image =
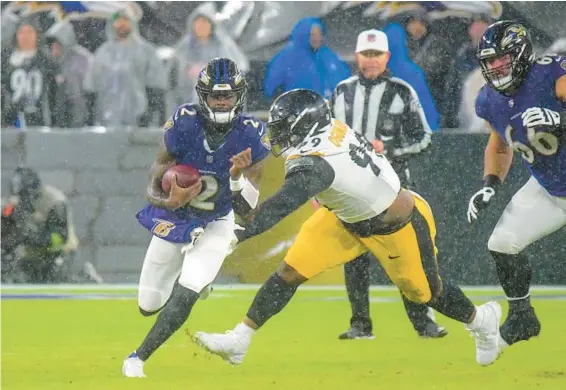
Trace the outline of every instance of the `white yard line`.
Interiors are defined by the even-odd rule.
[[[77,291],[106,291],[129,290],[137,290],[137,284],[61,284],[57,285],[51,284],[1,284],[1,292],[28,290],[29,291],[68,291],[72,290]],[[213,286],[215,291],[256,291],[262,286],[258,284],[221,284]],[[345,291],[344,285],[304,285],[299,288],[304,291]],[[460,286],[462,289],[470,291],[502,291],[501,286],[495,285],[486,285],[484,286]],[[566,290],[566,285],[544,286],[546,285],[535,285],[531,287],[531,291],[553,291]],[[394,291],[398,289],[390,285],[375,285],[370,288],[371,291]]]

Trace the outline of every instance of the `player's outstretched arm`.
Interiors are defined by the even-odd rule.
[[[297,159],[297,163],[288,167],[288,169],[283,187],[274,195],[261,204],[258,211],[252,221],[246,225],[245,230],[239,230],[235,232],[239,242],[260,234],[268,230],[308,201],[312,197],[328,188],[334,180],[334,170],[326,161],[319,157],[308,156]]]

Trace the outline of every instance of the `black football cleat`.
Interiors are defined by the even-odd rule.
[[[519,311],[510,311],[504,323],[500,328],[500,334],[504,341],[509,345],[513,344],[520,341],[525,341],[533,337],[538,336],[541,330],[541,325],[532,306],[530,309]]]

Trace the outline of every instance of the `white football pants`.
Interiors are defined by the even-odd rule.
[[[524,186],[517,191],[505,209],[488,241],[488,250],[506,254],[517,254],[534,242],[548,235],[566,225],[566,198],[561,198],[550,195],[538,182],[535,178],[531,177]]]
[[[235,227],[234,214],[232,212],[224,217],[209,224],[195,241],[194,247],[182,254],[182,250],[187,244],[172,243],[155,236],[151,240],[143,264],[139,282],[138,305],[142,310],[150,312],[156,311],[163,307],[169,298],[177,278],[179,278],[179,284],[193,291],[199,293],[208,285],[214,281],[226,257],[229,253],[230,244],[234,236],[233,232]]]

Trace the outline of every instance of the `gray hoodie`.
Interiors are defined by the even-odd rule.
[[[131,16],[125,10],[121,15],[128,17],[132,22],[132,33],[125,41],[117,41],[111,18],[107,23],[106,31],[108,40],[97,50],[94,56],[94,60],[85,80],[85,89],[96,94],[96,122],[104,126],[137,126],[139,119],[147,111],[147,103],[146,88],[164,89],[166,85],[166,79],[164,66],[158,58],[154,47],[140,36],[137,25]]]
[[[47,31],[46,35],[48,42],[56,41],[61,45],[62,53],[60,57],[54,59],[60,66],[62,76],[65,80],[60,84],[56,94],[57,116],[53,125],[61,127],[81,127],[85,125],[87,120],[87,113],[90,107],[87,107],[87,100],[83,85],[87,72],[92,62],[93,56],[87,49],[77,44],[75,32],[72,24],[68,22],[64,23],[57,23]]]
[[[215,11],[214,5],[210,3],[204,3],[195,9],[187,19],[186,27],[187,29],[187,35],[175,46],[175,57],[172,63],[174,99],[177,106],[186,102],[198,102],[195,89],[196,83],[198,76],[194,72],[190,75],[191,69],[202,69],[209,60],[218,57],[225,57],[231,59],[236,62],[241,71],[245,73],[249,68],[249,63],[247,57],[230,35],[220,24],[216,22],[214,17]],[[203,16],[212,22],[212,35],[210,39],[207,43],[203,44],[194,37],[192,31],[193,21],[199,16]]]

